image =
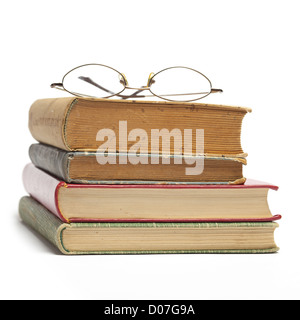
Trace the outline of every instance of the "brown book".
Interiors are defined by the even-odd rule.
[[[151,158],[147,157],[147,164],[138,164],[134,165],[129,162],[126,164],[119,164],[119,161],[115,164],[106,164],[102,165],[97,162],[97,152],[68,152],[57,148],[42,144],[33,144],[30,148],[29,152],[30,158],[33,164],[54,176],[68,183],[91,184],[127,183],[132,184],[143,183],[176,184],[180,182],[185,183],[218,184],[241,184],[245,182],[243,175],[243,166],[247,164],[246,159],[242,158],[214,157],[205,157],[203,160],[203,170],[201,174],[197,175],[186,175],[188,169],[195,168],[196,164],[190,165],[186,164],[183,158],[182,164],[175,164],[175,159],[182,156],[175,156],[170,159],[170,164],[162,164],[162,156],[158,156],[159,164],[151,164]],[[117,161],[119,154],[115,155]]]
[[[102,99],[86,99],[70,97],[68,98],[44,99],[36,101],[30,109],[29,128],[34,138],[38,141],[68,151],[97,151],[102,142],[96,139],[99,130],[106,129],[114,130],[116,137],[116,152],[127,152],[137,141],[127,141],[126,149],[119,139],[120,127],[120,121],[126,122],[126,129],[128,133],[135,129],[143,129],[149,138],[147,142],[149,153],[153,148],[151,136],[152,130],[161,130],[165,129],[171,132],[175,129],[183,134],[185,129],[193,131],[192,139],[191,154],[198,154],[196,147],[196,130],[204,130],[204,154],[211,156],[246,157],[241,145],[241,130],[243,117],[252,110],[246,108],[208,104],[168,102],[133,101]],[[170,149],[170,154],[178,153],[175,147],[179,137],[172,137]],[[159,154],[165,154],[160,141]]]

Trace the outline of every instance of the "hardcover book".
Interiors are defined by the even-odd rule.
[[[68,184],[37,168],[32,164],[27,164],[22,175],[26,192],[39,202],[55,215],[65,222],[178,222],[200,222],[225,221],[229,222],[242,221],[271,221],[280,219],[280,216],[272,216],[267,200],[267,196],[270,189],[277,190],[276,186],[257,181],[247,180],[244,185],[205,185],[176,183],[170,185],[158,184],[101,184],[96,185],[84,184]]]
[[[279,250],[274,241],[274,231],[279,226],[276,222],[253,223],[246,222],[242,223],[76,223],[66,224],[49,212],[46,208],[30,197],[23,197],[19,205],[19,213],[24,222],[51,242],[64,254],[154,254],[205,253],[273,253]]]
[[[54,98],[37,100],[31,107],[29,115],[29,126],[32,136],[39,142],[69,151],[97,151],[101,144],[96,138],[100,129],[112,130],[116,135],[116,152],[127,152],[136,142],[128,140],[126,144],[120,142],[120,121],[126,121],[126,132],[128,133],[135,129],[144,130],[148,137],[147,145],[150,154],[152,143],[152,129],[160,130],[165,129],[169,132],[176,129],[183,133],[185,129],[191,130],[193,134],[190,154],[197,154],[195,132],[199,129],[204,130],[205,135],[204,146],[204,154],[215,156],[244,157],[246,156],[241,146],[241,130],[243,118],[251,110],[246,108],[208,104],[152,101],[133,101],[102,99],[86,99],[71,97],[67,98]],[[175,137],[169,154],[177,153],[174,147],[181,137]],[[157,153],[166,153],[160,146]]]
[[[158,156],[159,160],[159,164],[152,164],[150,157],[145,155],[139,157],[147,157],[147,163],[131,164],[129,161],[126,165],[118,162],[114,164],[107,163],[101,165],[97,160],[97,152],[69,152],[50,146],[42,144],[33,144],[29,150],[29,155],[33,164],[68,183],[98,184],[109,183],[124,183],[127,181],[137,181],[134,183],[150,183],[156,181],[161,183],[182,182],[194,182],[212,184],[241,184],[245,182],[243,175],[243,166],[247,163],[245,158],[211,157],[206,156],[200,164],[203,168],[202,174],[196,175],[187,175],[186,173],[188,168],[195,168],[196,164],[188,165],[181,155],[176,155],[170,158],[169,164],[162,163],[162,156]],[[175,158],[181,158],[180,164],[175,163]],[[119,154],[115,154],[116,160]]]

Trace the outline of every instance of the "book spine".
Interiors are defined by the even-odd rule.
[[[29,150],[29,156],[33,164],[37,167],[42,169],[47,172],[68,183],[71,183],[68,173],[69,160],[72,156],[72,154],[60,149],[53,147],[41,144],[32,144]]]
[[[33,164],[29,164],[24,168],[23,175],[23,182],[25,189],[30,196],[35,199],[44,206],[51,212],[63,221],[68,223],[68,221],[62,214],[59,208],[58,199],[58,193],[60,188],[64,187],[65,183],[58,180],[37,168]]]
[[[56,99],[44,99],[38,100],[31,106],[29,114],[29,129],[33,137],[39,142],[54,146],[66,150],[70,150],[67,145],[65,134],[65,126],[66,116],[68,113],[68,111],[73,104],[77,102],[77,99],[71,98],[58,98]]]
[[[30,197],[26,196],[20,199],[19,206],[19,213],[20,217],[24,222],[26,224],[44,237],[59,249],[62,253],[66,253],[63,247],[61,239],[61,232],[67,226],[42,206]]]

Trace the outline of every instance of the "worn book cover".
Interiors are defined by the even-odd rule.
[[[170,185],[158,184],[100,184],[96,185],[84,184],[68,184],[39,169],[32,164],[28,164],[25,168],[23,174],[23,180],[26,191],[55,215],[65,222],[172,222],[200,222],[225,221],[229,222],[240,221],[271,221],[280,219],[280,216],[273,216],[269,207],[267,198],[269,190],[278,190],[276,186],[257,181],[247,180],[244,185],[208,185],[186,184],[179,183]]]
[[[185,129],[189,129],[193,133],[190,154],[199,154],[196,145],[196,130],[201,129],[205,132],[204,148],[203,153],[211,156],[246,157],[241,145],[241,129],[243,119],[250,109],[239,107],[208,104],[159,101],[135,101],[103,99],[87,99],[70,97],[68,98],[54,98],[37,100],[30,108],[29,117],[29,128],[33,137],[39,142],[69,151],[97,151],[101,143],[97,139],[99,131],[103,129],[112,130],[116,137],[116,152],[127,152],[135,143],[134,139],[129,141],[125,144],[120,142],[120,136],[123,131],[119,122],[125,123],[128,135],[136,129],[143,130],[148,137],[146,145],[149,151],[153,148],[152,140],[152,130],[167,130],[171,132],[174,128],[183,134]],[[169,154],[177,154],[175,147],[177,140],[183,137],[175,137]],[[165,154],[164,150],[160,147],[156,153]]]
[[[279,250],[274,241],[274,231],[279,226],[276,222],[254,223],[245,222],[241,223],[76,223],[66,224],[49,212],[46,208],[30,197],[22,197],[19,206],[19,211],[21,219],[53,244],[64,254],[160,254],[233,253],[273,253]]]

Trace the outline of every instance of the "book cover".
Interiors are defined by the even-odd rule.
[[[37,168],[31,163],[26,166],[23,173],[23,180],[26,192],[64,222],[153,222],[202,222],[225,221],[229,222],[242,221],[272,221],[281,219],[279,215],[273,216],[269,207],[267,199],[269,190],[278,190],[276,186],[257,181],[247,180],[244,185],[206,185],[177,183],[173,184],[100,184],[96,185],[84,184],[69,184],[62,181]]]
[[[274,242],[274,232],[279,224],[273,222],[257,223],[163,223],[76,223],[66,224],[49,212],[46,208],[30,197],[24,197],[20,200],[19,209],[20,217],[26,224],[39,233],[59,249],[61,253],[69,255],[90,254],[183,254],[212,253],[276,253],[279,249]]]

